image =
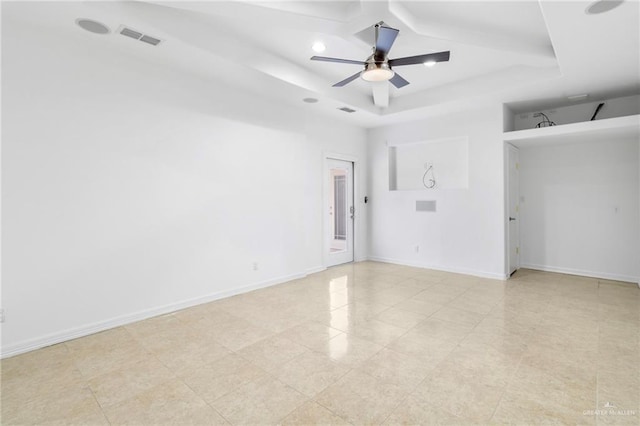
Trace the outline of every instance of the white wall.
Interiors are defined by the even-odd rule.
[[[551,146],[529,147],[520,149],[521,241],[521,265],[525,267],[636,282],[640,274],[638,255],[640,250],[639,235],[640,229],[638,140],[632,138],[621,140],[603,140]]]
[[[396,188],[390,187],[390,189],[407,190],[421,190],[425,188],[425,183],[430,179],[436,180],[434,188],[445,189],[468,189],[468,143],[465,137],[459,139],[449,139],[442,141],[433,141],[411,144],[403,144],[389,149],[396,149],[395,158],[395,168],[393,163],[390,164],[390,173],[396,173]],[[426,175],[427,167],[431,167]]]
[[[505,234],[503,149],[502,136],[502,105],[491,108],[442,116],[370,130],[369,135],[369,195],[370,257],[375,259],[491,277],[501,278],[505,277],[504,242]],[[388,144],[393,145],[422,141],[468,137],[468,189],[446,189],[407,191],[389,191],[389,177]],[[415,200],[436,200],[437,212],[415,212]]]
[[[323,153],[342,153],[362,160],[358,165],[358,188],[366,190],[366,131],[312,115],[312,106],[285,107],[230,87],[89,45],[84,37],[58,36],[3,21],[2,60],[2,174],[3,237],[2,304],[8,318],[2,326],[2,352],[4,356],[184,306],[299,276],[323,266]],[[366,257],[366,213],[360,218],[356,257]],[[252,271],[252,262],[259,262],[259,271]]]

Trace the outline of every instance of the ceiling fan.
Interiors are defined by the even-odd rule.
[[[388,59],[388,54],[400,30],[385,26],[383,22],[375,24],[375,42],[373,54],[363,61],[317,56],[310,57],[311,60],[352,64],[356,64],[364,66],[364,70],[357,73],[333,85],[333,87],[342,87],[356,79],[360,76],[367,81],[389,81],[397,88],[402,88],[410,83],[394,71],[393,67],[416,64],[441,62],[448,61],[451,53],[447,51],[393,59]]]

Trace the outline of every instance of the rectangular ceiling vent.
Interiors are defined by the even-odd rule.
[[[159,44],[161,40],[155,37],[150,36],[124,26],[120,26],[119,33],[124,36],[128,37],[150,44],[155,46]]]
[[[353,113],[357,111],[348,107],[342,107],[337,109],[348,113]]]
[[[140,41],[151,44],[152,45],[157,45],[162,41],[158,39],[147,35],[143,35],[140,39]]]

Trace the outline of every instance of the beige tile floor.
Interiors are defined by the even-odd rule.
[[[507,282],[380,263],[365,262],[337,267],[295,281],[162,316],[3,360],[2,364],[2,425],[83,424],[442,424],[640,424],[640,290],[633,284],[522,270]]]

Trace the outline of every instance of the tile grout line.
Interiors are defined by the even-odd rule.
[[[181,378],[177,378],[179,380],[197,396],[208,406],[222,418],[230,424],[234,424],[228,419],[221,413],[210,403],[200,395],[200,394]]]

